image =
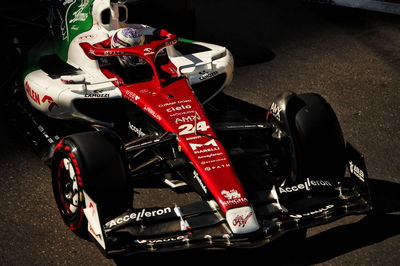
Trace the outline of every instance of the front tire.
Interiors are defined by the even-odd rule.
[[[286,92],[276,97],[271,107],[270,115],[268,116],[269,120],[277,130],[282,145],[285,149],[289,158],[288,163],[289,174],[290,178],[293,182],[310,177],[321,177],[332,178],[343,177],[345,170],[345,145],[342,131],[336,115],[331,107],[324,98],[317,94],[311,93],[297,95],[291,92]]]
[[[126,165],[117,144],[105,137],[104,133],[98,132],[85,132],[72,135],[62,139],[55,149],[52,161],[52,181],[54,196],[61,215],[65,223],[73,232],[82,237],[87,236],[87,221],[83,211],[86,207],[85,203],[84,190],[97,205],[99,216],[102,223],[107,221],[124,212],[132,206],[133,196],[130,182],[128,182]]]

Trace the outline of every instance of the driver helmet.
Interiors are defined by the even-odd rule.
[[[111,37],[111,48],[123,48],[141,45],[143,45],[145,41],[145,37],[138,29],[130,28],[122,28],[116,30]],[[120,62],[122,66],[133,66],[138,64],[139,62],[138,58],[131,56],[118,56],[119,62]]]

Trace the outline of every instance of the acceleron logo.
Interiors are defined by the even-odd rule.
[[[305,182],[296,185],[284,187],[279,187],[279,191],[281,194],[285,194],[290,193],[304,191],[310,191],[312,187],[330,187],[334,186],[328,181],[322,180],[312,180],[308,178],[307,178]]]

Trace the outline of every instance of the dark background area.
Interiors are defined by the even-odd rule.
[[[302,265],[317,264],[342,265],[367,264],[397,265],[400,261],[400,218],[399,214],[400,208],[400,136],[400,17],[381,13],[285,0],[278,1],[252,0],[248,1],[230,0],[157,1],[149,0],[134,6],[135,12],[130,15],[133,21],[164,28],[183,37],[224,45],[233,52],[236,64],[235,78],[224,93],[268,109],[273,97],[282,91],[291,90],[298,93],[317,92],[328,100],[336,112],[347,140],[360,150],[365,156],[371,183],[371,188],[375,209],[374,215],[366,216],[348,217],[329,225],[309,229],[307,240],[300,246],[292,247],[278,245],[254,250],[209,252],[199,251],[159,255],[153,254],[131,257],[131,263],[151,263],[160,260],[185,263],[195,260],[201,263],[213,262],[226,264],[237,263],[239,259],[245,259],[247,263],[298,264]],[[0,121],[0,265],[26,265],[81,264],[114,265],[115,261],[104,259],[94,244],[78,238],[63,225],[54,202],[51,190],[50,171],[15,132],[7,124],[7,115],[1,107]],[[45,6],[37,1],[19,1],[0,8],[0,20],[5,30],[1,43],[1,56],[4,70],[1,75],[0,102],[5,102],[13,81],[13,75],[20,63],[13,41],[16,35],[20,41],[19,47],[24,52],[48,32],[45,26]],[[165,193],[160,190],[150,190],[146,193]]]

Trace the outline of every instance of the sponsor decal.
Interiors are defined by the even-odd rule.
[[[118,225],[129,222],[136,221],[136,222],[140,221],[144,218],[148,218],[160,216],[170,213],[172,213],[172,211],[170,207],[165,207],[167,208],[162,208],[154,210],[148,211],[145,209],[140,210],[142,211],[137,212],[133,212],[124,216],[114,219],[110,221],[105,225],[107,229],[110,229]]]
[[[334,205],[327,205],[327,206],[311,211],[306,213],[290,215],[290,217],[297,219],[298,219],[309,216],[322,213],[329,210],[330,209],[334,208]]]
[[[136,133],[138,137],[144,137],[146,135],[142,130],[142,129],[135,126],[129,122],[128,125],[129,129],[130,129],[135,133]]]
[[[259,229],[260,227],[256,218],[256,216],[253,209],[249,206],[243,206],[243,207],[228,209],[226,212],[226,219],[230,228],[234,234],[243,234],[253,232]]]
[[[133,101],[133,102],[137,102],[140,98],[140,96],[139,96],[135,93],[131,91],[127,90],[126,92],[125,90],[125,95],[127,99]]]
[[[203,144],[195,143],[189,143],[190,146],[196,155],[197,154],[211,152],[217,151],[220,150],[217,143],[216,144],[216,140],[213,139]],[[207,148],[204,148],[205,147]]]
[[[211,171],[216,169],[220,169],[230,167],[232,166],[228,163],[227,164],[223,164],[215,166],[206,167],[204,168],[206,172],[207,171]]]
[[[204,161],[201,162],[202,165],[207,164],[215,163],[218,162],[225,161],[228,159],[224,158],[219,158],[221,159],[216,159],[212,160]],[[222,153],[221,154],[222,156]]]
[[[156,239],[149,239],[137,240],[135,241],[139,244],[151,244],[164,243],[176,241],[181,241],[185,239],[185,236],[181,235],[183,236],[172,237],[168,238]]]
[[[87,17],[88,19],[88,14],[84,13],[84,11],[83,11],[87,6],[89,3],[89,1],[87,0],[83,0],[79,6],[78,10],[77,10],[71,14],[74,16],[70,21],[69,19],[69,23],[74,23],[78,21],[86,21]]]
[[[165,42],[165,46],[168,46],[176,44],[178,41],[176,39],[169,41]],[[170,37],[169,35],[168,37]]]
[[[84,40],[94,38],[95,36],[96,35],[88,34],[86,35],[81,36],[77,39],[82,40]]]
[[[185,100],[181,100],[172,102],[162,103],[164,104],[159,104],[158,107],[163,108],[163,107],[167,107],[169,106],[182,104],[190,102],[192,102],[192,100],[191,99],[187,99]]]
[[[241,194],[236,190],[234,189],[230,189],[232,190],[223,190],[221,191],[221,195],[223,195],[225,197],[226,201],[219,201],[226,206],[230,206],[232,205],[244,203],[248,203],[248,202],[247,198],[243,198]]]
[[[47,95],[45,95],[42,99],[42,103],[48,102],[47,103],[49,104],[48,109],[50,111],[52,111],[53,108],[59,105],[56,103],[55,102],[52,97],[51,97]]]
[[[102,235],[100,234],[96,234],[96,233],[93,228],[91,224],[88,224],[89,230],[92,235],[97,239],[99,240],[97,241],[103,241],[102,239]]]
[[[191,122],[198,121],[202,118],[200,116],[196,111],[194,115],[185,116],[181,117],[175,119],[175,124],[186,123]]]
[[[45,130],[42,125],[37,125],[37,128],[38,130],[42,135],[49,143],[49,144],[53,144],[55,142],[48,134]],[[56,139],[57,140],[60,138],[57,135],[53,137]]]
[[[222,190],[221,193],[225,198],[230,200],[233,199],[237,199],[241,198],[241,194],[236,190],[234,189],[232,189],[228,191],[226,190]]]
[[[353,174],[363,182],[365,182],[365,176],[364,171],[363,171],[358,167],[351,161],[349,161],[349,169],[351,174]]]
[[[103,90],[94,90],[94,91],[90,93],[86,93],[84,97],[87,98],[107,98],[111,95],[107,93],[103,93]]]
[[[155,53],[152,48],[148,47],[149,48],[145,48],[143,49],[144,55],[151,55]]]
[[[65,21],[62,14],[61,15],[60,10],[57,9],[57,14],[59,18],[60,22],[60,30],[62,37],[63,41],[64,40],[70,39],[69,38],[68,30],[65,24]],[[76,0],[72,0],[74,1]]]
[[[250,212],[247,216],[243,217],[243,215],[238,215],[234,218],[232,224],[234,225],[232,226],[245,227],[246,224],[249,219],[253,214],[253,212]]]
[[[195,136],[186,138],[187,141],[192,140],[198,139],[203,137],[199,135],[197,135]]]
[[[86,208],[83,209],[84,215],[86,216],[88,223],[88,231],[102,247],[104,250],[106,247],[102,230],[99,219],[97,207],[96,203],[83,191],[83,196],[85,199],[86,204]]]
[[[146,111],[152,116],[156,119],[159,120],[161,120],[161,116],[154,111],[151,107],[147,106],[143,109]]]
[[[211,154],[198,156],[198,159],[210,158],[213,157],[223,155],[223,153],[219,152],[220,153],[215,153]]]
[[[193,110],[188,110],[188,111],[173,113],[169,114],[170,117],[174,117],[186,115],[190,115],[193,114]]]
[[[104,51],[104,55],[107,56],[122,55],[126,53],[123,51]]]
[[[40,101],[40,96],[36,91],[31,88],[28,82],[25,82],[26,92],[29,97],[36,103],[39,105],[41,105],[41,103],[47,103],[49,104],[48,109],[50,112],[55,107],[59,105],[53,100],[53,98],[47,95],[45,95]]]
[[[25,82],[26,92],[31,99],[36,103],[39,105],[40,105],[40,95],[30,87],[29,83],[27,81]]]
[[[280,118],[280,113],[283,109],[280,107],[274,102],[273,102],[270,109],[272,115],[279,121],[280,121],[281,117]]]
[[[181,111],[183,111],[189,109],[193,108],[192,107],[191,105],[187,104],[186,105],[182,104],[178,106],[175,106],[171,107],[165,110],[170,113],[172,112]]]
[[[322,180],[310,180],[308,177],[305,182],[300,184],[295,185],[286,187],[279,187],[279,192],[282,194],[295,192],[304,191],[310,191],[313,186],[316,187],[330,187],[334,186],[328,181]]]
[[[205,71],[203,71],[198,74],[202,75],[199,77],[199,80],[205,80],[213,77],[217,75],[218,73],[218,71],[216,71],[209,73]]]
[[[208,192],[207,193],[207,188],[204,184],[202,180],[197,172],[198,171],[194,171],[193,173],[193,177],[199,184],[203,191],[207,194]]]
[[[95,50],[92,48],[90,48],[88,52],[89,55],[95,55]]]

